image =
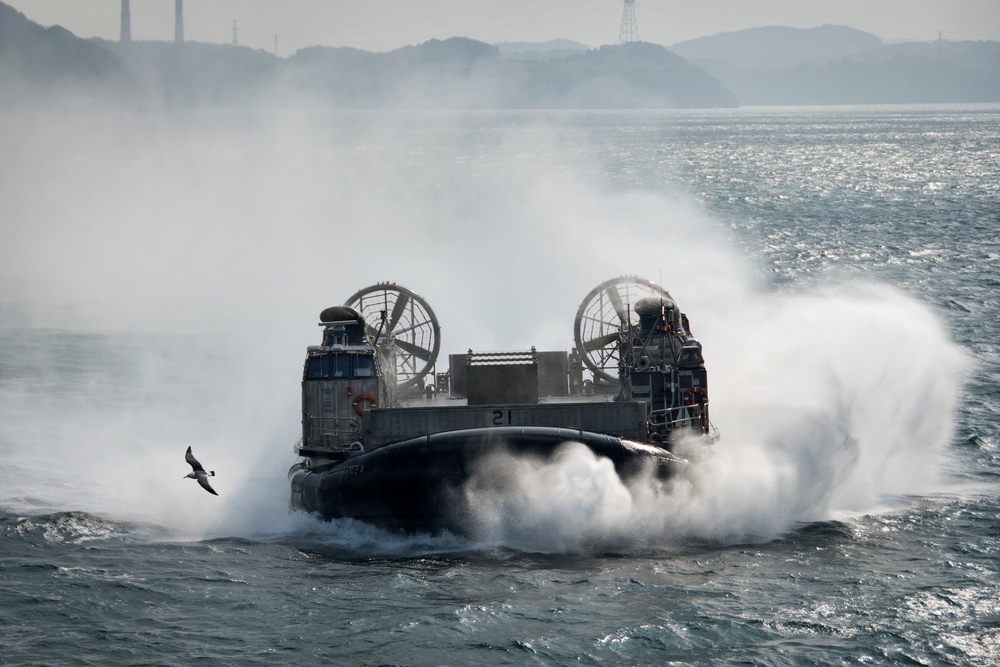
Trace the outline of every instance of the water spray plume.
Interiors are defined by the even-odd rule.
[[[610,190],[584,168],[586,147],[568,152],[555,130],[542,126],[421,125],[412,119],[293,116],[246,116],[224,122],[210,114],[106,118],[66,112],[42,120],[16,116],[0,130],[4,225],[0,230],[0,275],[4,310],[65,331],[26,338],[25,373],[0,380],[0,453],[18,474],[0,478],[0,503],[22,507],[60,507],[158,523],[182,537],[300,531],[303,518],[288,513],[286,472],[298,429],[298,391],[304,347],[316,343],[315,315],[365,285],[389,279],[411,287],[430,300],[443,327],[444,354],[468,349],[568,349],[576,306],[589,288],[616,274],[660,276],[691,319],[712,373],[712,416],[724,433],[714,455],[671,483],[626,488],[605,462],[571,445],[545,466],[511,459],[490,472],[517,482],[519,493],[501,499],[485,475],[466,494],[482,525],[482,540],[557,551],[627,545],[675,544],[690,539],[766,539],[807,521],[875,507],[885,495],[925,491],[949,438],[965,361],[934,312],[888,286],[835,286],[792,294],[770,293],[710,217],[684,196]],[[180,481],[189,444],[217,470],[218,500]]]

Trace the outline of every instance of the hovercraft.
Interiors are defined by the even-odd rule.
[[[294,449],[300,458],[290,470],[291,506],[329,519],[352,518],[388,528],[412,531],[470,533],[460,491],[476,475],[490,475],[481,463],[496,455],[529,456],[545,461],[567,443],[577,442],[610,461],[624,482],[639,474],[668,478],[688,463],[673,452],[678,442],[693,440],[709,446],[719,435],[709,417],[708,385],[701,344],[692,336],[689,320],[666,290],[647,280],[629,276],[604,281],[586,296],[575,315],[575,345],[570,352],[531,350],[450,354],[446,371],[438,372],[440,326],[428,303],[416,293],[394,283],[380,283],[358,291],[342,304],[321,311],[322,343],[308,347],[302,377],[302,435]]]

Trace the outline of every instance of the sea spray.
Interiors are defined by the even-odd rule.
[[[954,411],[966,364],[964,355],[949,341],[937,316],[911,298],[884,286],[850,285],[793,295],[762,294],[743,308],[726,308],[727,322],[716,322],[715,348],[705,348],[711,372],[713,418],[724,434],[715,446],[686,442],[676,450],[694,462],[666,484],[652,478],[635,480],[627,487],[582,445],[568,446],[549,462],[516,459],[490,462],[467,487],[466,497],[478,538],[544,551],[681,545],[693,539],[723,542],[768,540],[806,521],[824,520],[845,513],[876,509],[889,496],[933,490],[938,482],[942,453],[951,438]]]
[[[587,447],[579,443],[566,442],[547,460],[532,456],[515,456],[502,451],[478,460],[477,472],[465,488],[461,504],[468,513],[467,524],[474,539],[482,544],[500,544],[524,548],[557,551],[572,551],[584,544],[603,541],[613,536],[617,527],[635,516],[631,495],[619,478],[611,461],[594,455]]]
[[[544,507],[544,492],[586,490],[598,503],[568,503],[581,519],[566,521],[593,543],[609,537],[666,541],[701,536],[723,540],[778,534],[800,521],[872,507],[882,495],[917,490],[928,481],[950,432],[963,361],[935,315],[913,299],[886,287],[843,285],[794,294],[771,294],[758,272],[693,197],[673,191],[622,190],[602,175],[600,150],[583,142],[565,151],[566,134],[542,124],[494,127],[481,117],[394,126],[388,119],[353,126],[328,118],[251,116],[223,125],[208,115],[124,118],[69,115],[67,124],[12,120],[3,137],[22,158],[4,181],[6,223],[0,231],[0,278],[12,302],[37,324],[72,331],[28,331],[29,364],[18,349],[0,382],[0,451],[19,474],[3,478],[0,499],[36,508],[83,509],[111,517],[159,522],[183,537],[253,534],[298,525],[288,512],[285,472],[293,460],[302,351],[315,341],[315,314],[369,283],[395,280],[426,295],[442,322],[446,347],[566,349],[578,300],[596,283],[622,273],[662,280],[685,311],[705,349],[714,419],[724,432],[712,458],[665,488],[631,489],[631,507],[599,462],[565,456],[566,484],[540,481],[523,497],[541,502],[486,514],[504,521],[487,539],[544,541],[555,504]],[[183,450],[190,444],[217,470],[218,500],[183,482]],[[593,471],[605,486],[595,490],[570,472]],[[70,347],[77,330],[111,332]],[[578,542],[563,532],[549,546],[570,549]]]

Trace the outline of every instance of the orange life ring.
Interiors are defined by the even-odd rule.
[[[692,407],[695,403],[702,404],[707,401],[707,393],[705,389],[701,387],[691,387],[684,393],[683,398],[684,405],[687,407]],[[701,399],[697,401],[693,400],[695,395],[701,396]]]
[[[363,412],[361,405],[362,401],[366,401],[370,404],[370,408],[376,408],[377,404],[373,395],[369,393],[364,394],[360,394],[353,400],[354,410],[358,416],[362,416]]]

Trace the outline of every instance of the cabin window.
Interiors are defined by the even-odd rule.
[[[349,355],[332,355],[329,357],[330,361],[330,371],[331,377],[339,378],[351,376],[351,359]]]
[[[364,356],[355,356],[356,366],[356,377],[370,377],[374,375],[373,361],[372,357]]]
[[[331,354],[327,355],[310,357],[307,361],[305,372],[305,379],[321,379],[359,377],[374,377],[374,367],[372,357],[362,355],[346,354]]]
[[[326,357],[310,357],[307,361],[305,376],[306,379],[319,379],[327,376],[327,368]]]

